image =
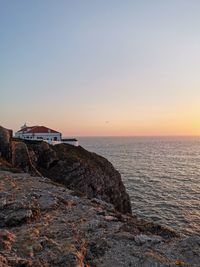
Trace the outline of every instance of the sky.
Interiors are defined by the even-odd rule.
[[[200,135],[200,0],[192,0],[99,0],[0,0],[0,125],[17,131],[26,121],[26,125],[44,125],[59,131],[66,136],[111,136],[158,135]]]

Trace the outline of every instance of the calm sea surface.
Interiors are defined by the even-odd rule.
[[[116,137],[94,138],[89,137],[87,138],[79,138],[80,145],[90,151],[95,152],[107,158],[121,174],[123,180],[131,199],[133,213],[143,218],[147,218],[161,224],[169,226],[179,231],[184,234],[200,234],[200,137]]]

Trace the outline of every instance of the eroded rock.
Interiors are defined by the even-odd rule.
[[[4,128],[5,127],[0,126],[0,155],[1,157],[7,159],[5,160],[10,161],[11,159],[11,145],[12,131]]]
[[[61,185],[54,183],[49,179],[38,177],[32,177],[28,174],[18,173],[18,174],[0,171],[0,199],[6,197],[6,204],[2,206],[0,213],[1,217],[0,222],[0,266],[5,267],[27,266],[36,267],[50,267],[66,266],[75,267],[79,266],[84,267],[102,267],[112,266],[121,267],[134,266],[141,267],[143,266],[148,267],[152,266],[156,267],[175,266],[189,266],[198,267],[200,258],[200,242],[198,237],[193,237],[182,239],[174,232],[167,228],[151,223],[140,220],[133,216],[120,214],[113,209],[111,204],[108,204],[102,201],[91,200],[73,195],[71,191]]]
[[[142,234],[138,235],[136,235],[134,239],[137,245],[141,245],[148,244],[146,245],[153,244],[157,244],[161,242],[162,242],[162,238],[159,236],[149,236]]]

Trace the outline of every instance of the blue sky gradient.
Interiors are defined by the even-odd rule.
[[[200,67],[200,0],[170,0],[166,1],[150,0],[126,1],[112,0],[107,1],[87,0],[36,0],[32,1],[18,0],[0,0],[0,120],[2,125],[17,130],[22,123],[45,125],[60,130],[66,135],[177,135],[200,134],[200,77],[199,73]]]

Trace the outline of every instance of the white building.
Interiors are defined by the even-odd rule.
[[[38,140],[55,141],[61,141],[61,138],[62,134],[56,131],[51,129],[44,126],[34,126],[28,127],[26,124],[22,126],[20,130],[15,133],[15,137],[23,139],[34,140]]]
[[[66,143],[78,146],[78,140],[73,138],[74,139],[62,139],[62,134],[59,132],[52,129],[48,128],[44,126],[27,126],[25,123],[21,128],[20,130],[15,133],[15,137],[17,138],[29,140],[45,141],[53,145],[55,145],[61,143]]]

